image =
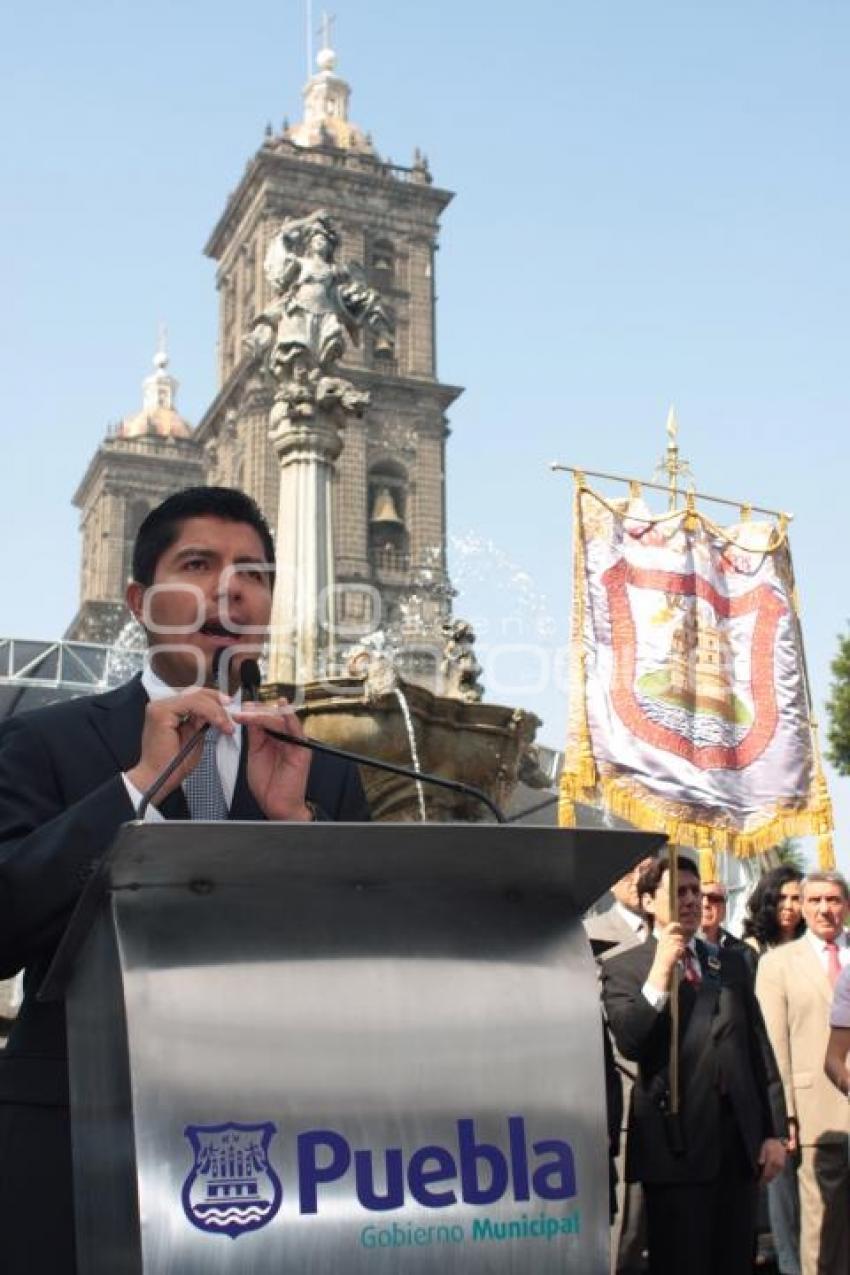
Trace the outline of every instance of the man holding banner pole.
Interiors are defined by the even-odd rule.
[[[685,1261],[689,1275],[751,1275],[757,1183],[771,1180],[784,1165],[785,1110],[778,1073],[745,963],[736,953],[713,953],[695,937],[701,914],[700,880],[692,861],[678,855],[674,861],[675,907],[670,906],[670,866],[661,859],[642,874],[638,887],[642,907],[653,923],[653,933],[645,943],[609,960],[603,968],[603,995],[609,1023],[620,1052],[639,1063],[629,1118],[627,1178],[643,1182],[646,1198],[652,1275],[680,1275]],[[673,1050],[670,1029],[676,1010],[680,1020]]]

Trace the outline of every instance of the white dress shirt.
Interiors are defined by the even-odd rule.
[[[806,929],[805,937],[812,946],[825,973],[828,973],[828,957],[826,941],[814,935],[811,930]],[[839,961],[842,969],[850,965],[850,950],[846,933],[842,932],[834,939],[838,949]]]
[[[669,992],[660,990],[647,980],[642,987],[642,994],[652,1007],[659,1012],[664,1009],[669,999]],[[701,972],[701,968],[694,937],[687,943],[687,949],[691,954],[696,966],[697,971]]]
[[[614,909],[642,943],[645,940],[649,932],[647,923],[642,917],[624,906],[619,902],[615,900]]]
[[[221,732],[216,743],[216,760],[223,791],[228,808],[232,803],[238,772],[241,751],[242,729],[240,723],[234,723],[235,730],[231,736]],[[146,658],[141,678],[142,685],[151,702],[171,697],[180,692],[162,680],[154,671],[150,663]],[[122,777],[136,813],[144,796],[128,778],[127,774],[123,772]],[[165,818],[153,804],[149,804],[145,813],[145,821],[156,822]],[[237,708],[241,703],[241,691],[232,699],[232,707]]]

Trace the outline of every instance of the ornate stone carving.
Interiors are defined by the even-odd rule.
[[[417,429],[403,420],[392,418],[381,423],[375,438],[369,440],[370,451],[385,453],[388,460],[396,455],[403,454],[411,459],[415,456],[417,445]]]
[[[456,619],[443,622],[442,629],[446,639],[441,667],[444,695],[471,703],[481,702],[484,689],[478,679],[483,670],[474,653],[475,634],[471,623]]]
[[[361,417],[369,397],[336,373],[336,365],[345,353],[348,341],[358,345],[362,328],[372,333],[376,355],[391,358],[394,350],[394,324],[378,292],[368,284],[362,267],[356,264],[338,265],[334,259],[340,238],[326,211],[320,209],[306,217],[287,219],[269,246],[263,267],[275,297],[270,307],[254,319],[246,343],[253,356],[261,358],[278,385],[272,416],[272,427],[285,420],[305,420],[323,411]]]

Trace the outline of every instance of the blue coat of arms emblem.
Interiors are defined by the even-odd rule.
[[[282,1199],[282,1183],[269,1161],[268,1148],[277,1128],[271,1121],[254,1125],[229,1122],[216,1125],[188,1125],[184,1132],[192,1147],[194,1162],[182,1188],[182,1203],[187,1217],[194,1226],[207,1233],[225,1234],[234,1239],[243,1234],[266,1226],[278,1212]]]

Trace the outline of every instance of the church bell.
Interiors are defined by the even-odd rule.
[[[392,492],[389,488],[385,487],[379,489],[376,494],[370,518],[370,524],[394,525],[398,527],[404,526],[403,521],[399,515]]]

